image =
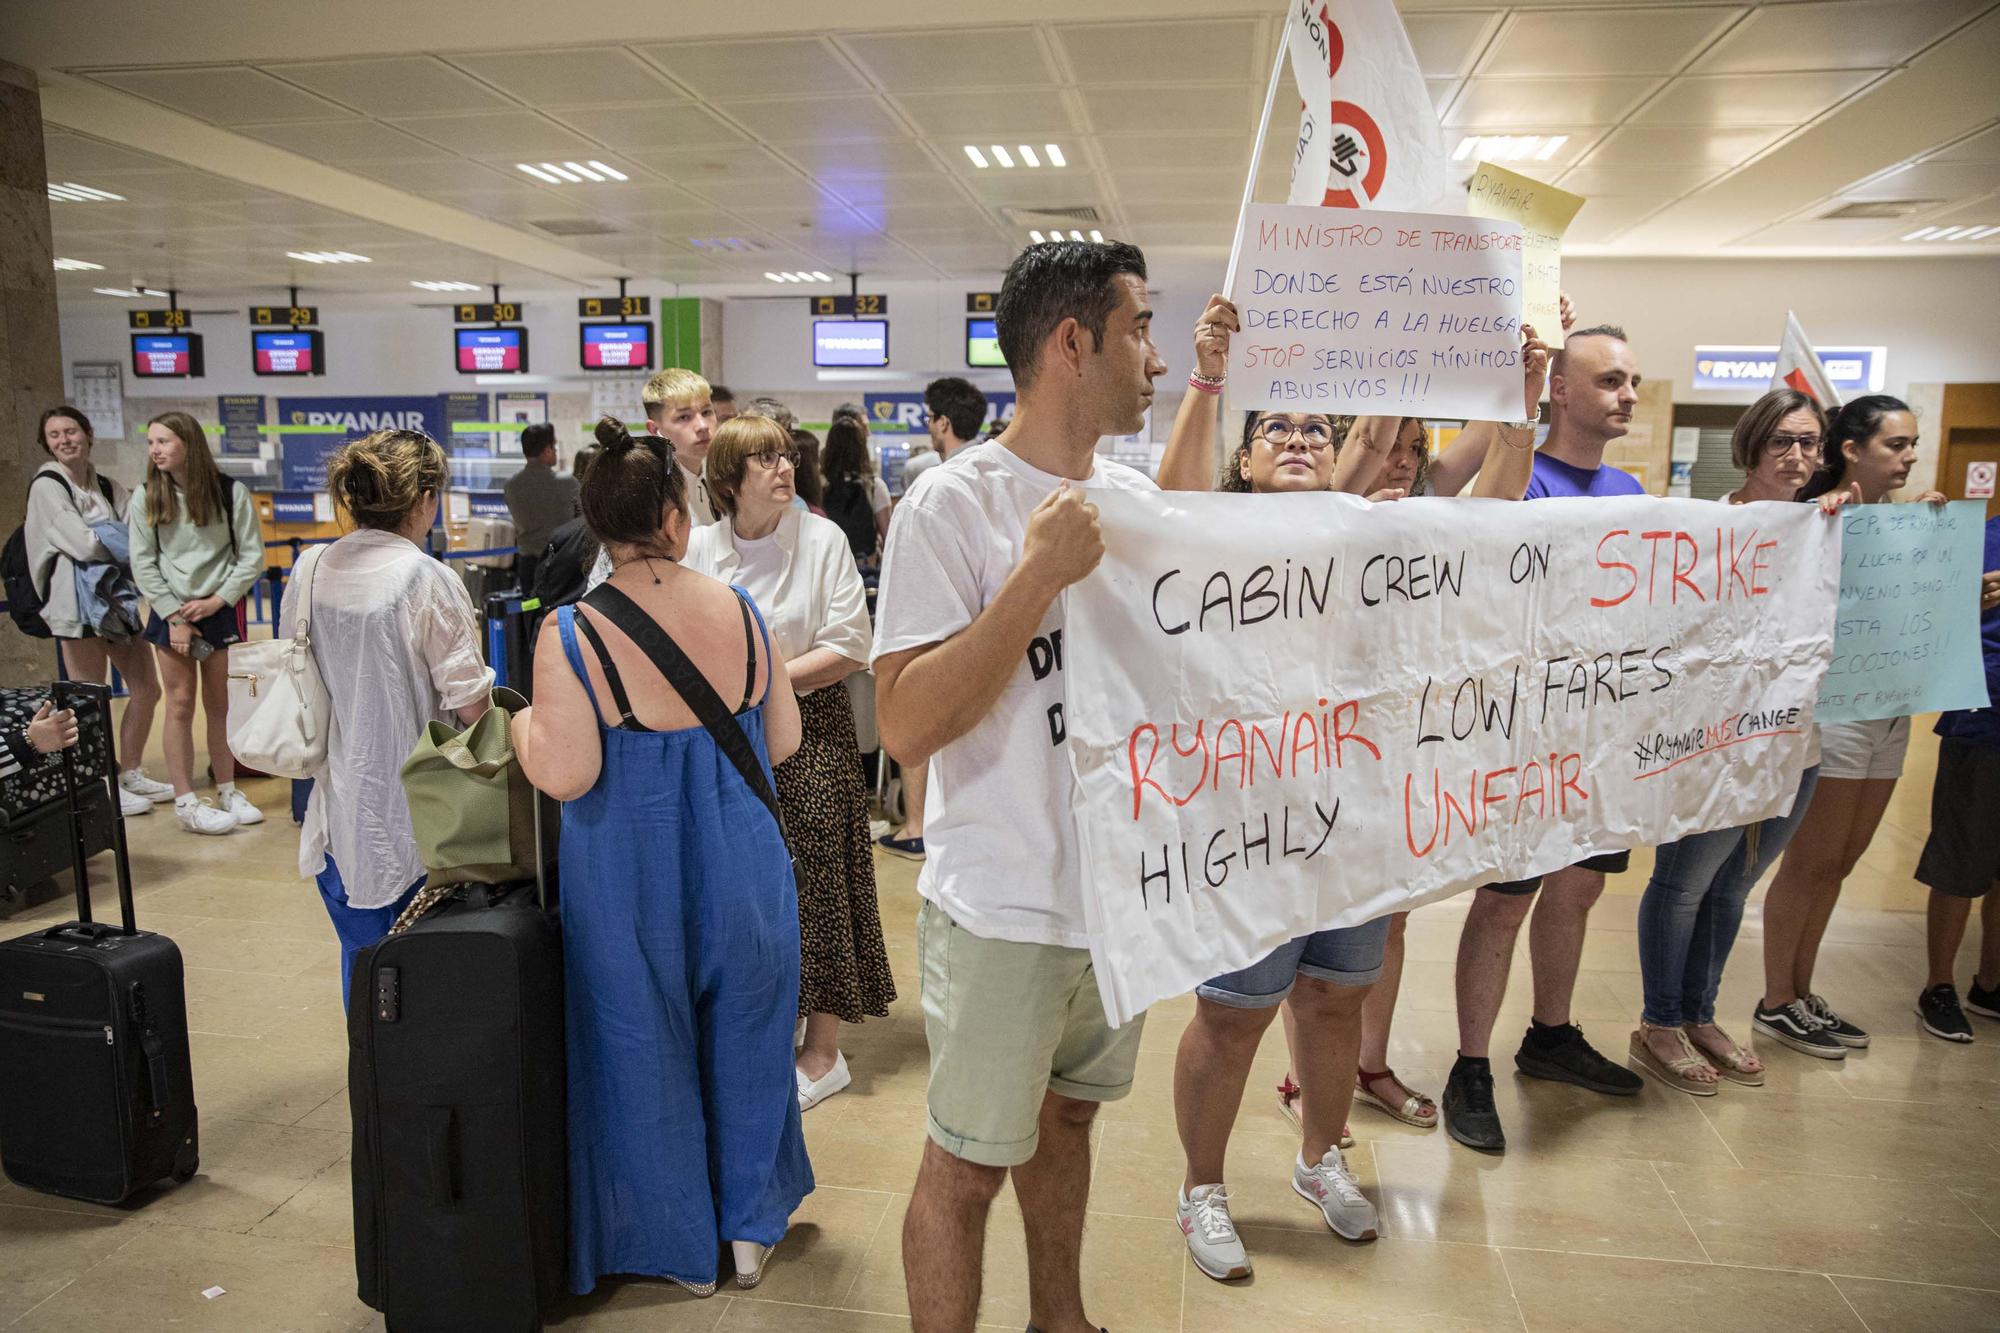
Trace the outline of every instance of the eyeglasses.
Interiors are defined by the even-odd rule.
[[[1823,446],[1822,437],[1816,434],[1793,434],[1779,433],[1768,436],[1763,445],[1765,454],[1774,458],[1782,457],[1796,446],[1804,458],[1811,459],[1821,456]]]
[[[751,458],[766,471],[775,471],[781,462],[791,466],[795,471],[798,465],[800,456],[795,450],[767,450],[751,455]]]
[[[1299,427],[1281,418],[1271,417],[1260,421],[1255,428],[1257,434],[1274,447],[1281,447],[1295,436],[1303,440],[1310,450],[1320,450],[1331,446],[1333,433],[1329,425],[1320,421],[1311,421]]]

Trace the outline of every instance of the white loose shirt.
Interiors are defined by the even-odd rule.
[[[693,532],[682,563],[688,568],[745,589],[762,613],[781,658],[789,661],[815,649],[828,648],[860,666],[868,663],[870,631],[865,589],[845,534],[830,520],[787,507],[770,537],[752,540],[736,536],[729,518]]]
[[[454,722],[455,711],[488,697],[495,676],[481,656],[479,619],[460,577],[398,534],[363,528],[322,549],[310,579],[312,606],[310,631],[314,658],[332,700],[327,762],[317,774],[303,823],[298,864],[302,878],[317,875],[330,855],[339,869],[350,907],[375,908],[391,905],[424,873],[399,772],[430,721]],[[286,589],[278,638],[295,633],[300,583],[294,580]]]
[[[971,730],[932,756],[924,833],[927,855],[918,883],[920,895],[945,910],[958,925],[981,937],[1075,948],[1089,946],[1080,891],[1080,863],[1072,810],[1073,777],[1064,742],[1064,601],[1053,602],[995,706]],[[964,630],[991,601],[1020,560],[1031,513],[1064,479],[1030,466],[996,441],[966,447],[908,492],[891,527],[879,596],[875,658],[944,641]],[[1145,474],[1099,456],[1084,489],[1157,490]]]

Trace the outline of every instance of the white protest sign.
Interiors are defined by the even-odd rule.
[[[1560,293],[1560,252],[1563,233],[1585,202],[1582,197],[1483,160],[1478,163],[1468,184],[1468,214],[1513,221],[1523,226],[1522,321],[1535,329],[1538,337],[1553,348],[1561,346]]]
[[[1332,62],[1328,30],[1315,0],[1291,0],[1285,38],[1295,86],[1301,107],[1288,202],[1318,207],[1323,201],[1330,172],[1328,118],[1331,99],[1330,78]]]
[[[1242,333],[1234,340],[1227,393],[1231,411],[1302,411],[1494,420],[1516,420],[1522,412],[1520,354],[1521,232],[1516,223],[1447,215],[1352,211],[1255,203],[1246,211],[1241,258],[1231,296],[1240,313]]]
[[[1347,496],[1095,493],[1107,550],[1099,569],[1067,592],[1066,721],[1091,949],[1107,1014],[1116,1024],[1316,929],[1354,925],[1486,882],[1533,877],[1596,853],[1658,845],[1688,833],[1746,823],[1788,810],[1805,760],[1814,704],[1830,654],[1839,575],[1839,529],[1810,506],[1632,498],[1515,503],[1452,499],[1373,505]]]

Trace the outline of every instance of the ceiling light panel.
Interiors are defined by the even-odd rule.
[[[86,202],[125,202],[126,196],[72,182],[51,183],[47,187],[48,198],[53,202],[73,203]]]
[[[784,90],[797,94],[831,94],[867,91],[865,82],[829,44],[814,38],[780,38],[748,41],[683,42],[638,47],[640,53],[685,86],[714,101],[743,96],[746,89]]]
[[[616,106],[630,109],[635,103],[686,101],[686,96],[649,65],[619,47],[600,47],[579,49],[448,55],[444,59],[526,104],[546,108]]]
[[[320,120],[353,116],[350,108],[317,96],[259,70],[236,64],[165,69],[100,71],[88,76],[96,81],[148,99],[197,118],[228,126],[294,120]]]
[[[389,56],[369,59],[280,63],[264,62],[263,67],[282,78],[377,118],[398,118],[448,112],[461,113],[508,109],[511,102],[452,66],[431,56]]]
[[[346,251],[290,251],[286,252],[288,257],[308,263],[319,265],[342,264],[363,264],[372,262],[369,257]]]
[[[1199,95],[1189,84],[1261,80],[1268,69],[1269,57],[1264,35],[1265,21],[1261,16],[1220,20],[1173,21],[1150,18],[1143,21],[1080,25],[1059,25],[1055,30],[1056,40],[1079,79],[1096,86],[1125,84],[1178,88],[1183,96]]]
[[[473,292],[486,290],[481,285],[449,280],[412,280],[410,286],[430,292]]]
[[[53,262],[54,271],[103,271],[104,265],[87,261],[62,257],[56,257]]]
[[[930,91],[977,87],[1012,88],[1052,86],[1056,76],[1032,27],[1021,27],[839,36],[838,43],[885,88],[894,91]],[[977,60],[966,60],[967,49],[977,49]]]

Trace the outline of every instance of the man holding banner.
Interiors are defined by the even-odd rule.
[[[1009,266],[997,310],[998,340],[1019,392],[1016,418],[998,439],[971,447],[909,495],[889,536],[874,661],[883,745],[907,769],[930,763],[931,788],[918,925],[922,1000],[930,1052],[928,1141],[905,1221],[902,1249],[915,1329],[971,1329],[979,1304],[984,1231],[991,1202],[1011,1169],[1026,1231],[1033,1326],[1050,1333],[1095,1329],[1083,1312],[1079,1263],[1090,1172],[1088,1133],[1098,1103],[1126,1096],[1133,1078],[1142,1021],[1113,1028],[1100,1001],[1085,921],[1065,717],[1064,590],[1095,569],[1105,549],[1088,492],[1154,490],[1145,475],[1093,455],[1099,438],[1139,429],[1164,366],[1151,342],[1144,256],[1131,245],[1060,242],[1031,245]]]

